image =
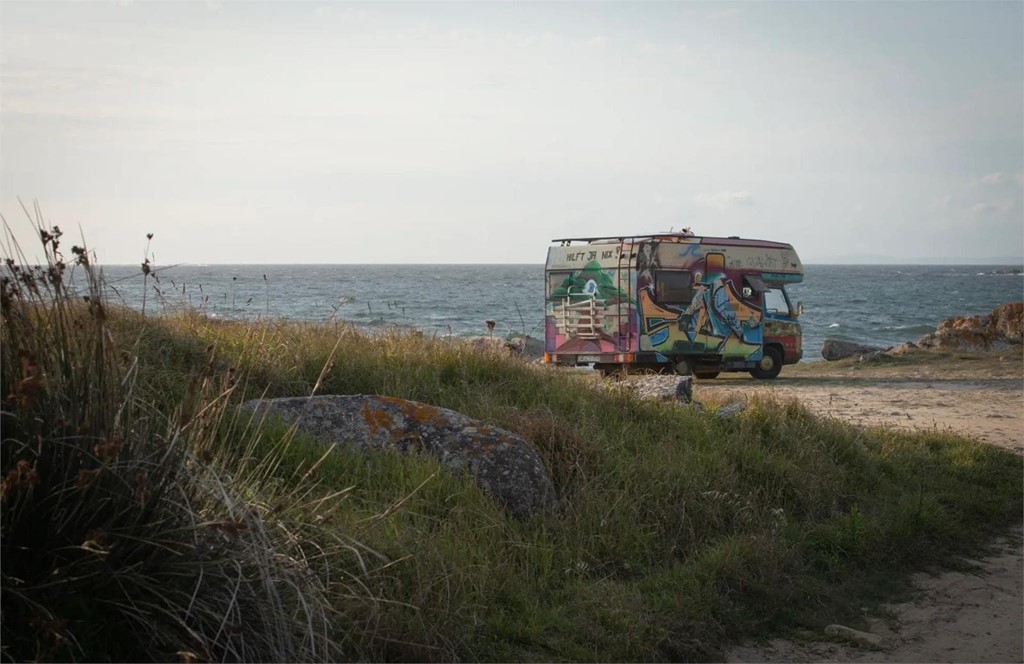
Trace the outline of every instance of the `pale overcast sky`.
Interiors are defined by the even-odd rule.
[[[690,226],[697,234],[744,236],[792,242],[806,263],[850,256],[912,259],[1020,257],[1024,246],[1024,3],[528,3],[58,3],[4,1],[0,7],[0,209],[18,229],[28,228],[16,200],[38,200],[49,220],[76,236],[79,225],[105,264],[140,262],[149,231],[158,263],[542,262],[552,237],[647,233]]]

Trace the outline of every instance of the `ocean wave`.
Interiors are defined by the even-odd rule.
[[[909,324],[905,325],[897,325],[883,326],[876,329],[884,332],[891,331],[897,331],[903,333],[925,334],[933,332],[937,329],[934,325],[922,324]]]
[[[1007,269],[1000,269],[983,272],[978,272],[973,276],[1002,276],[1015,277],[1024,276],[1024,271],[1020,268],[1011,268]]]

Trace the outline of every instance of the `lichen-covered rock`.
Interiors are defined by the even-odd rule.
[[[999,306],[993,310],[991,314],[983,316],[959,316],[942,321],[935,332],[922,336],[917,343],[921,348],[976,352],[983,351],[1003,351],[1013,344],[1020,344],[1024,339],[1024,301]]]
[[[484,491],[497,499],[515,516],[523,517],[552,507],[556,501],[553,484],[539,457],[526,440],[512,433],[469,418],[455,411],[417,402],[390,397],[370,395],[323,395],[319,396],[247,401],[240,407],[261,414],[267,410],[289,424],[298,421],[298,429],[326,444],[339,443],[355,448],[427,454],[457,473],[468,473]]]
[[[827,338],[823,343],[821,353],[823,358],[828,361],[833,361],[843,359],[848,357],[866,355],[873,353],[886,351],[888,349],[858,343],[836,338]]]

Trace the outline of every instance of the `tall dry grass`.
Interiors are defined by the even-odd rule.
[[[214,359],[189,369],[188,382],[172,409],[158,407],[168,396],[139,381],[139,337],[127,340],[112,333],[100,275],[85,246],[73,246],[67,259],[60,229],[39,229],[46,264],[33,266],[9,238],[1,294],[0,348],[2,409],[0,555],[2,654],[6,660],[150,661],[327,661],[345,654],[328,594],[356,582],[332,569],[360,554],[353,542],[312,530],[303,496],[308,487],[276,492],[264,464],[240,463],[262,432],[236,419],[229,405],[237,383],[232,373],[217,370]]]

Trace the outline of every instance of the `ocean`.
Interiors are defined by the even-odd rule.
[[[371,331],[390,328],[419,329],[431,334],[469,336],[487,334],[485,320],[496,321],[495,333],[543,336],[544,286],[543,265],[207,265],[157,266],[146,282],[146,311],[156,313],[194,307],[215,318],[240,319],[271,317],[305,321],[344,320]],[[943,319],[958,315],[985,314],[1000,304],[1024,300],[1024,279],[1019,266],[898,266],[805,265],[805,282],[787,287],[794,303],[802,300],[805,360],[819,359],[822,342],[829,335],[884,346],[915,340],[934,329]],[[104,270],[111,298],[137,309],[142,308],[143,276],[139,266],[106,266]]]

